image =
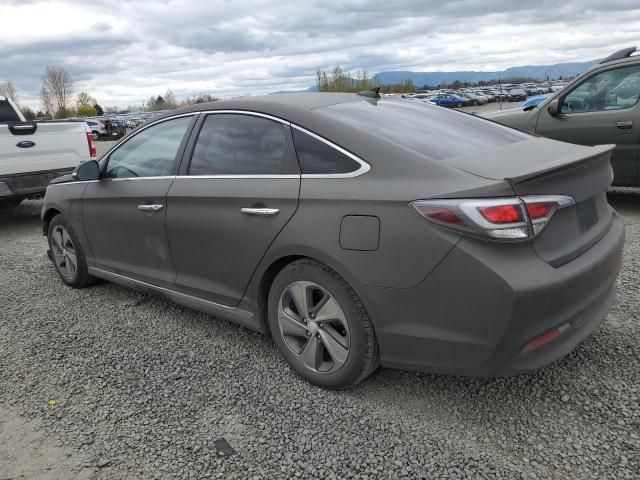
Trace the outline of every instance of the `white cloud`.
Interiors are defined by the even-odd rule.
[[[496,70],[518,65],[545,64],[599,58],[639,40],[640,6],[636,1],[575,0],[561,5],[545,0],[534,2],[502,2],[492,0],[367,2],[362,0],[333,2],[246,1],[215,0],[79,1],[0,0],[0,81],[13,80],[24,102],[36,106],[41,74],[47,64],[64,65],[73,76],[77,90],[87,90],[103,104],[137,104],[170,88],[180,97],[204,92],[221,96],[306,88],[314,83],[315,70],[340,64],[349,69],[365,69],[372,73],[387,70]]]

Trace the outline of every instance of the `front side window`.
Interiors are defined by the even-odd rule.
[[[640,65],[614,69],[605,71],[588,78],[564,97],[561,107],[561,112],[567,114],[627,109],[633,107],[638,101],[640,94]]]
[[[189,116],[166,121],[150,127],[137,134],[112,153],[109,158],[105,176],[109,178],[124,178],[145,177],[166,176],[174,174],[174,166],[180,145],[193,117]]]
[[[189,168],[189,175],[268,175],[299,174],[288,125],[266,118],[242,114],[212,114],[207,116],[198,137]]]

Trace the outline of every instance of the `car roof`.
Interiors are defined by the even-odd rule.
[[[307,92],[309,93],[285,94],[278,94],[258,96],[243,97],[226,100],[221,100],[189,106],[174,110],[168,113],[168,115],[174,115],[178,113],[183,113],[212,110],[225,109],[230,109],[264,111],[263,113],[269,113],[266,111],[280,111],[283,109],[289,109],[292,111],[298,111],[301,109],[311,110],[335,104],[356,101],[363,101],[370,100],[371,98],[352,93],[317,93]]]

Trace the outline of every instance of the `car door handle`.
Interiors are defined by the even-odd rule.
[[[138,205],[138,209],[144,211],[153,211],[153,212],[161,210],[164,206],[165,205],[157,204],[140,204],[142,205]]]
[[[617,128],[620,129],[631,129],[633,126],[633,122],[631,121],[618,121],[617,124]]]
[[[269,208],[241,208],[241,212],[245,214],[252,215],[267,216],[271,216],[275,215],[279,213],[279,209]]]

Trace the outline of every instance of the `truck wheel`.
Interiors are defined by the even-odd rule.
[[[58,274],[64,283],[74,288],[82,288],[95,283],[96,278],[89,275],[85,255],[78,239],[68,221],[60,213],[50,220],[47,237],[52,259],[56,270]]]

